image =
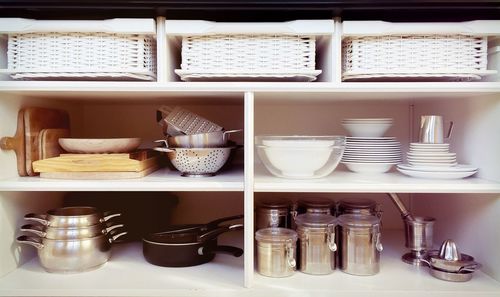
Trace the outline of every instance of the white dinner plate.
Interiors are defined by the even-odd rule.
[[[424,171],[417,171],[401,169],[400,167],[397,167],[397,170],[406,175],[413,177],[431,179],[459,179],[463,178],[468,177],[476,173],[478,171],[460,172],[446,172]]]
[[[346,137],[346,141],[349,142],[371,142],[375,141],[378,142],[395,141],[396,137]]]
[[[410,143],[410,147],[419,148],[448,148],[449,146],[449,144],[447,143],[440,144],[426,143]]]
[[[466,172],[477,171],[478,169],[479,168],[475,167],[469,165],[459,164],[455,166],[449,167],[424,166],[412,166],[408,164],[399,164],[398,167],[404,170],[420,171],[424,171],[426,172],[430,171],[437,172]]]
[[[452,161],[456,161],[456,157],[455,156],[449,157],[429,157],[431,156],[423,157],[417,157],[407,156],[407,160],[422,161],[436,162],[443,161],[441,162]]]
[[[416,163],[409,161],[408,160],[408,164],[415,167],[420,166],[427,166],[444,167],[450,167],[458,165],[458,163]]]
[[[426,152],[422,152],[424,153],[418,152],[408,152],[407,154],[408,156],[421,157],[456,157],[456,153],[444,153]]]

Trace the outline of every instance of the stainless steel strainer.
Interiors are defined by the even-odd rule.
[[[203,177],[214,176],[224,165],[227,161],[230,155],[232,147],[218,148],[168,148],[158,147],[153,149],[157,151],[166,152],[169,159],[174,167],[182,173],[182,176],[193,177]]]

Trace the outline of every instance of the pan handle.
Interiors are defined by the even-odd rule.
[[[26,224],[20,228],[21,231],[28,232],[32,233],[42,238],[43,238],[46,236],[46,232],[44,232],[44,226],[40,225]]]
[[[231,246],[220,245],[218,246],[212,247],[208,247],[204,246],[199,249],[198,252],[199,255],[203,255],[216,253],[229,254],[234,256],[235,257],[240,257],[242,256],[244,251],[240,248],[235,247]]]
[[[207,232],[199,236],[198,239],[199,242],[205,242],[214,238],[215,238],[221,234],[226,232],[239,230],[243,229],[243,224],[232,224],[234,225],[222,226]]]
[[[34,238],[29,236],[22,235],[22,236],[17,237],[16,241],[19,243],[26,244],[33,246],[38,249],[42,249],[44,246],[42,242],[42,239],[38,238]]]
[[[47,220],[47,216],[43,214],[42,214],[29,213],[24,216],[24,219],[28,221],[32,221],[37,222],[45,226],[49,226],[49,221]]]
[[[106,222],[111,219],[115,217],[121,216],[123,214],[119,213],[114,213],[110,211],[107,211],[103,213],[103,217],[101,221],[102,222]]]
[[[207,230],[210,230],[215,228],[219,226],[220,223],[233,220],[241,219],[245,216],[243,214],[239,214],[241,215],[238,215],[226,217],[221,218],[211,221],[210,222],[206,224],[207,228]]]
[[[162,152],[173,152],[176,150],[169,149],[169,146],[167,140],[161,139],[160,140],[156,140],[153,142],[158,143],[164,143],[165,145],[165,147],[157,147],[153,148],[154,150]]]

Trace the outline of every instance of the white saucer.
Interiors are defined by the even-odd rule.
[[[477,171],[478,169],[477,167],[473,167],[469,165],[459,164],[455,166],[449,167],[424,166],[412,166],[408,164],[397,164],[398,168],[400,168],[404,170],[419,171],[426,172],[432,171],[433,172],[468,172]]]

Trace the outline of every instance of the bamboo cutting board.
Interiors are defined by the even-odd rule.
[[[138,172],[40,172],[40,178],[61,179],[84,180],[100,180],[123,179],[127,179],[142,178],[159,169],[159,164],[158,166],[154,166]]]
[[[61,173],[62,172],[141,172],[153,167],[158,167],[160,156],[157,152],[149,150],[144,150],[129,154],[62,154],[58,157],[41,160],[34,162],[33,165],[35,171],[44,173],[55,172]]]

